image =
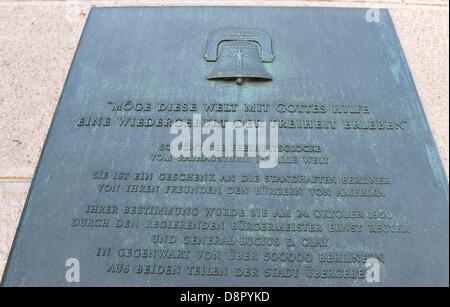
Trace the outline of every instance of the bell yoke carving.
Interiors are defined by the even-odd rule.
[[[211,62],[218,62],[206,79],[211,80],[232,80],[241,85],[245,80],[264,81],[268,81],[272,80],[272,76],[268,73],[263,64],[265,62],[272,62],[274,58],[271,40],[267,33],[260,30],[238,29],[220,29],[213,32],[209,35],[205,57],[206,61]]]

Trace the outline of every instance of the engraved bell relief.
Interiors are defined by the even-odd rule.
[[[263,64],[265,62],[272,62],[274,58],[272,51],[272,47],[271,40],[267,33],[259,30],[225,29],[220,29],[210,34],[207,45],[207,50],[205,56],[206,61],[211,62],[218,62],[206,79],[211,80],[232,80],[241,85],[245,80],[260,81],[268,81],[272,80],[272,76],[268,73]]]

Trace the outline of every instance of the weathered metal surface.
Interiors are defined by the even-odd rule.
[[[95,9],[91,12],[64,88],[32,185],[3,280],[4,286],[55,285],[232,286],[336,286],[385,286],[448,285],[448,185],[408,67],[387,10],[380,10],[379,20],[368,19],[365,9],[187,7],[183,8],[127,8]],[[195,112],[218,121],[248,120],[277,121],[280,129],[280,162],[274,169],[261,169],[253,159],[173,159],[168,150],[170,124],[177,119],[191,119]],[[274,61],[263,66],[274,79],[269,82],[246,82],[240,86],[228,81],[211,81],[206,79],[217,63],[205,61],[204,55],[211,30],[230,28],[263,30],[272,40]],[[367,258],[379,260],[380,283],[369,283],[365,278]],[[74,260],[80,264],[80,283],[73,282],[70,275]]]

